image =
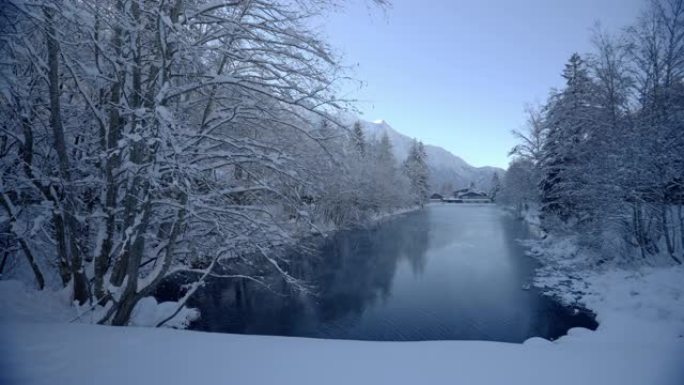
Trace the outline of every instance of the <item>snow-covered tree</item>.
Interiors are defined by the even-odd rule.
[[[528,117],[525,131],[515,130],[512,131],[513,136],[521,142],[514,146],[509,152],[509,156],[513,156],[523,158],[530,160],[535,164],[539,164],[541,162],[545,137],[545,128],[544,115],[543,111],[538,110],[529,106],[526,110]]]
[[[70,288],[74,299],[96,313],[96,322],[126,325],[140,299],[152,295],[161,281],[178,272],[189,271],[201,278],[190,287],[181,304],[196,290],[203,278],[222,270],[223,276],[256,280],[258,269],[270,268],[296,287],[298,282],[268,250],[272,247],[293,242],[315,228],[316,199],[328,178],[357,180],[354,174],[334,171],[347,169],[341,138],[345,131],[335,117],[344,104],[335,95],[337,80],[342,77],[336,57],[305,23],[325,7],[326,2],[174,0],[170,2],[122,1],[45,0],[37,2],[7,1],[0,11],[1,54],[7,64],[0,67],[0,116],[3,122],[0,144],[0,222],[11,231],[7,240],[14,261],[25,260],[39,286],[62,286]]]
[[[524,158],[517,158],[511,162],[504,176],[501,191],[498,195],[497,203],[507,205],[514,208],[516,215],[522,216],[524,212],[532,206],[538,205],[539,199],[538,182],[539,176],[536,167],[530,159]]]
[[[498,195],[502,188],[500,179],[497,173],[495,171],[492,176],[491,186],[492,186],[489,192],[489,197],[494,201],[496,201]]]
[[[362,156],[365,156],[366,153],[367,143],[360,121],[355,121],[353,128],[352,137],[356,151]]]
[[[523,169],[538,170],[540,176],[539,193],[545,230],[553,232],[561,228],[575,232],[597,249],[606,248],[606,254],[613,254],[605,239],[621,238],[625,249],[632,248],[641,259],[663,257],[680,264],[684,259],[684,157],[684,65],[684,0],[653,0],[637,22],[622,35],[612,37],[599,30],[594,39],[596,49],[586,62],[578,55],[573,55],[563,73],[567,85],[561,90],[554,92],[539,114],[532,115],[529,133],[516,135],[522,142],[511,151],[515,158],[504,181],[503,195],[510,204],[517,201],[511,194],[530,178]]]
[[[423,143],[414,139],[406,159],[403,165],[404,172],[410,182],[411,190],[411,194],[415,203],[421,205],[423,205],[429,198],[430,187],[428,183],[429,177],[429,170],[427,164],[427,155]]]
[[[541,189],[541,209],[544,216],[557,218],[564,221],[581,216],[582,193],[585,182],[583,178],[583,167],[590,156],[590,150],[586,145],[597,128],[598,108],[596,104],[596,87],[591,79],[585,61],[577,54],[573,54],[566,65],[562,75],[566,82],[566,87],[552,97],[547,107],[545,122],[547,131],[542,149],[540,168],[542,172]]]

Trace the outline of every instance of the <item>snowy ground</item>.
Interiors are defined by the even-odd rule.
[[[72,324],[25,324],[8,326],[2,342],[2,383],[51,384],[57,385],[92,384],[104,385],[139,384],[469,384],[652,384],[681,385],[683,345],[657,341],[634,341],[614,342],[593,339],[585,333],[578,333],[558,343],[532,341],[524,345],[500,343],[463,341],[395,343],[336,341],[295,338],[222,335],[166,329],[119,328]]]
[[[581,286],[588,305],[597,312],[601,325],[595,333],[582,328],[570,330],[569,335],[552,342],[536,338],[521,344],[469,341],[421,342],[364,342],[215,334],[168,329],[104,327],[68,322],[75,314],[57,294],[28,292],[17,282],[0,282],[1,331],[0,336],[0,383],[53,384],[117,384],[227,383],[244,384],[443,384],[605,384],[684,385],[684,298],[683,294],[684,268],[664,268],[630,272],[614,271],[583,280]]]

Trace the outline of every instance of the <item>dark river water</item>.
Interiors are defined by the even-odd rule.
[[[191,305],[200,309],[202,317],[191,325],[192,329],[217,332],[366,340],[482,340],[520,342],[534,336],[555,339],[572,327],[579,326],[595,329],[596,324],[590,315],[563,306],[533,289],[524,291],[532,277],[536,262],[525,254],[525,248],[517,241],[530,237],[526,226],[492,205],[442,204],[396,217],[370,229],[340,232],[331,237],[309,255],[290,255],[290,270],[294,276],[305,279],[314,289],[315,296],[288,291],[288,285],[271,285],[269,290],[248,281],[215,279],[195,295]]]

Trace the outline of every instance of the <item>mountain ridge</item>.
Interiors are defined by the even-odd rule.
[[[430,172],[430,184],[432,192],[449,192],[444,190],[469,187],[473,183],[476,189],[488,191],[493,187],[492,182],[495,173],[501,179],[506,170],[492,166],[485,166],[477,167],[471,165],[458,156],[439,146],[424,143],[427,156],[427,161]],[[406,157],[414,139],[396,130],[384,120],[367,121],[359,120],[366,136],[378,141],[386,132],[393,146],[394,155],[402,162]]]

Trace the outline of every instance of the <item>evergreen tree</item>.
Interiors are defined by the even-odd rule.
[[[489,194],[492,200],[495,201],[498,194],[501,189],[501,182],[499,177],[497,173],[495,172],[494,171],[492,178],[491,186],[492,186]]]
[[[429,184],[428,186],[429,171],[427,165],[427,155],[423,143],[414,140],[408,155],[404,163],[404,171],[409,180],[411,188],[411,193],[416,203],[422,205],[426,202],[429,197]]]
[[[556,217],[565,222],[577,213],[580,197],[585,180],[582,171],[582,165],[587,159],[586,144],[592,136],[597,115],[596,91],[584,61],[578,54],[573,54],[566,65],[562,75],[566,80],[566,88],[552,97],[546,108],[546,117],[545,121],[547,133],[542,148],[541,161],[542,179],[540,185],[541,192],[542,214],[547,217]]]
[[[382,136],[378,145],[377,154],[377,159],[381,166],[392,170],[392,174],[394,172],[395,158],[393,154],[393,147],[388,135],[385,131]]]
[[[354,147],[358,154],[363,157],[366,153],[366,148],[367,146],[365,136],[361,126],[361,121],[356,121],[353,126],[352,137]]]
[[[368,193],[372,202],[373,210],[377,212],[389,211],[405,205],[406,188],[404,188],[400,178],[402,175],[397,172],[397,162],[393,152],[393,146],[387,133],[383,133],[379,142],[374,143],[372,147],[373,153],[367,155],[364,167],[368,169],[370,189]]]

